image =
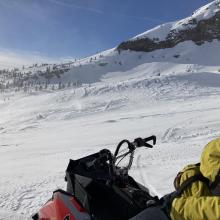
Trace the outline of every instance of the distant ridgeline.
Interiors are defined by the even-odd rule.
[[[199,46],[207,42],[211,42],[214,40],[220,40],[220,0],[216,0],[195,11],[190,17],[174,22],[163,24],[139,35],[127,41],[122,42],[116,49],[119,53],[114,53],[111,57],[109,52],[103,51],[92,56],[80,59],[61,64],[35,64],[28,67],[0,70],[0,92],[6,92],[11,90],[16,91],[32,92],[33,91],[52,90],[63,89],[69,87],[76,87],[81,86],[84,81],[88,83],[90,78],[99,78],[105,74],[108,73],[120,71],[125,71],[122,60],[123,56],[118,56],[122,50],[129,50],[136,51],[151,52],[159,49],[174,48],[177,44],[188,41],[192,41]],[[178,58],[181,55],[177,54],[172,57]],[[133,59],[133,65],[129,67],[134,67],[136,61]],[[141,61],[137,61],[137,65],[139,65]],[[138,60],[140,60],[140,55],[138,55]],[[115,48],[109,51],[115,51]]]
[[[175,47],[178,44],[185,41],[193,41],[196,45],[201,45],[206,42],[210,42],[216,39],[220,41],[220,12],[216,12],[214,16],[208,19],[197,21],[197,19],[193,18],[188,21],[188,23],[184,24],[185,28],[179,30],[174,29],[170,31],[166,37],[166,39],[161,41],[157,38],[151,39],[147,37],[133,39],[126,41],[122,42],[117,48],[119,50],[129,50],[138,51],[151,52],[155,50]]]

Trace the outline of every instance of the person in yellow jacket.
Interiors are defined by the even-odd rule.
[[[189,186],[185,188],[181,195],[177,197],[173,200],[171,205],[170,216],[172,220],[220,220],[220,194],[218,194],[218,189],[220,192],[220,138],[207,144],[203,151],[201,156],[201,160],[199,165],[189,165],[182,170],[177,176],[174,182],[174,184],[177,191],[185,181],[191,177],[201,174],[203,177],[207,178],[208,182],[200,181],[200,180],[192,182]]]

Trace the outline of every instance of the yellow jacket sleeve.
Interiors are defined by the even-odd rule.
[[[181,196],[177,198],[172,202],[172,206],[170,211],[170,215],[172,220],[220,220],[220,197],[213,196],[206,184],[200,181],[195,181],[190,186],[185,189]],[[186,180],[190,177],[195,175],[199,173],[199,167],[195,165],[189,165],[180,172],[175,180],[175,186],[178,188]]]
[[[220,197],[216,196],[195,197],[191,196],[192,197],[185,198],[183,197],[174,199],[171,210],[171,219],[174,220],[220,220]]]

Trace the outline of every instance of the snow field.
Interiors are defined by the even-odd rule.
[[[192,87],[193,95],[186,92],[182,89],[187,85],[178,80],[174,88],[172,79],[169,83],[162,84],[163,80],[155,89],[156,84],[152,87],[142,87],[132,90],[126,86],[119,90],[95,93],[101,89],[97,84],[89,88],[87,96],[78,96],[71,90],[65,90],[55,93],[44,93],[36,95],[25,95],[9,96],[9,100],[2,103],[0,123],[0,147],[1,167],[0,172],[2,177],[0,181],[0,207],[10,213],[19,213],[25,218],[38,210],[52,195],[52,191],[58,188],[65,188],[64,176],[66,167],[70,158],[75,159],[95,152],[106,147],[113,151],[117,143],[124,138],[133,139],[137,137],[144,137],[154,134],[159,138],[154,149],[141,149],[136,153],[131,175],[150,189],[152,193],[161,196],[173,190],[172,182],[177,172],[186,164],[198,162],[200,153],[204,145],[209,141],[219,136],[220,121],[218,119],[220,114],[219,89],[215,87],[199,87],[195,90],[192,83],[188,88]],[[205,90],[210,91],[205,94]],[[173,90],[169,91],[172,86]]]

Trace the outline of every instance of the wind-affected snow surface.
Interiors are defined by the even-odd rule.
[[[115,149],[117,143],[124,138],[132,140],[137,137],[146,137],[153,134],[157,135],[157,144],[154,149],[139,149],[136,153],[133,167],[130,174],[150,189],[152,193],[161,196],[173,190],[172,182],[178,171],[188,164],[198,162],[202,148],[209,141],[220,136],[220,79],[219,68],[216,64],[217,60],[210,60],[209,65],[202,65],[202,61],[191,64],[182,61],[186,58],[181,58],[179,64],[176,58],[165,62],[160,60],[153,62],[144,60],[144,53],[135,53],[125,52],[121,55],[126,60],[131,59],[131,66],[120,71],[107,72],[101,76],[100,80],[80,87],[53,92],[35,92],[29,94],[8,92],[0,95],[0,159],[1,163],[0,174],[0,219],[26,219],[40,208],[52,195],[52,191],[58,188],[65,189],[64,175],[66,167],[70,158],[76,159],[104,148]],[[132,62],[134,56],[137,60],[141,54],[143,62],[135,66]],[[193,46],[190,50],[185,54],[193,53]],[[218,46],[218,42],[213,42],[212,45]],[[206,49],[210,47],[208,43]]]

